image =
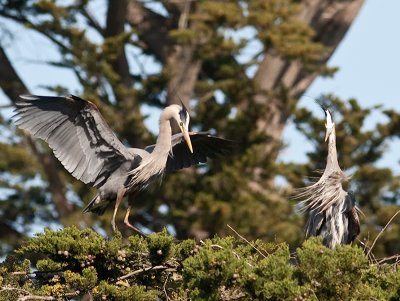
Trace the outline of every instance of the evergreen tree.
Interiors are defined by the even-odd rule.
[[[207,239],[199,246],[192,240],[185,240],[178,243],[164,231],[145,238],[130,236],[127,242],[123,243],[119,233],[109,241],[90,229],[79,230],[75,227],[67,227],[60,231],[52,231],[48,230],[32,239],[13,256],[9,256],[5,262],[0,265],[0,300],[14,301],[19,300],[162,300],[306,300],[398,300],[400,291],[400,272],[395,265],[385,264],[369,264],[368,258],[358,246],[338,246],[335,251],[325,248],[319,238],[313,238],[305,242],[294,254],[290,253],[288,245],[263,242],[259,240],[253,242],[240,240],[231,237]],[[27,258],[34,254],[40,255],[35,272],[30,269],[30,262]]]
[[[45,0],[15,1],[2,0],[0,4],[0,16],[26,26],[26,30],[39,33],[46,37],[60,53],[60,60],[47,63],[73,71],[81,86],[81,96],[96,103],[109,124],[125,144],[141,147],[154,142],[155,138],[144,125],[144,117],[139,110],[143,104],[159,109],[180,99],[192,110],[192,127],[202,130],[215,130],[219,135],[238,141],[236,152],[219,160],[210,161],[207,167],[191,168],[166,177],[161,186],[154,185],[136,198],[132,221],[153,231],[158,231],[167,226],[175,232],[178,239],[191,237],[198,239],[231,233],[225,224],[230,224],[247,238],[287,243],[292,247],[299,245],[303,238],[302,230],[303,220],[293,209],[295,203],[289,199],[293,188],[303,186],[308,177],[325,164],[326,147],[322,140],[323,121],[306,110],[297,108],[298,99],[317,76],[332,76],[336,68],[328,68],[326,63],[359,11],[363,1],[304,1],[282,0],[222,1],[156,1],[166,13],[148,6],[145,1],[121,0],[108,1],[105,17],[91,11],[92,1],[49,1]],[[102,217],[81,214],[81,210],[95,192],[72,178],[62,167],[45,144],[35,141],[16,129],[8,117],[0,120],[7,135],[0,145],[1,187],[8,189],[0,203],[0,237],[5,249],[19,245],[34,223],[89,226],[109,232],[110,211]],[[382,157],[387,141],[399,136],[399,114],[393,111],[385,111],[389,121],[367,132],[363,127],[365,119],[380,108],[363,109],[356,100],[342,101],[330,95],[339,115],[337,122],[338,151],[342,167],[354,172],[352,184],[364,214],[361,238],[373,239],[395,212],[399,183],[391,170],[376,167],[375,163]],[[315,146],[307,164],[285,164],[277,162],[277,157],[283,146],[281,133],[292,118],[299,129]],[[18,100],[18,95],[29,92],[8,57],[4,45],[0,42],[0,86],[12,103]],[[400,224],[394,223],[381,237],[374,253],[379,257],[397,253],[400,247],[395,233]],[[160,65],[160,72],[148,73],[132,64],[132,51],[140,54],[138,67],[150,57]],[[244,62],[239,58],[255,41],[260,45],[260,52]],[[67,86],[48,87],[50,92],[63,95],[69,92]],[[289,182],[285,187],[277,187],[274,180],[279,174]],[[131,232],[120,224],[124,237]]]

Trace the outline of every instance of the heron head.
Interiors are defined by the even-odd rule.
[[[326,122],[325,125],[326,129],[325,142],[327,141],[329,137],[332,133],[334,131],[335,123],[333,121],[332,115],[328,109],[324,109],[325,114],[326,118]]]
[[[189,133],[189,128],[188,130],[190,118],[188,111],[182,102],[181,101],[181,106],[177,106],[179,107],[179,109],[177,113],[174,117],[176,120],[182,133],[185,140],[191,153],[193,153],[193,149]]]

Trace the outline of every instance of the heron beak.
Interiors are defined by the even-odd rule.
[[[193,153],[193,149],[189,134],[187,130],[183,127],[181,127],[181,130],[183,134],[183,136],[186,142],[191,153]]]

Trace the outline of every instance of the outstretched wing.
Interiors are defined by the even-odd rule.
[[[109,127],[94,104],[75,96],[63,97],[53,97],[29,95],[20,96],[22,100],[16,103],[16,123],[20,128],[29,132],[32,136],[45,140],[53,151],[55,155],[68,171],[76,178],[87,184],[100,187],[108,177],[114,171],[124,162],[133,159],[131,155]]]
[[[235,142],[233,141],[213,136],[208,133],[197,133],[191,132],[189,133],[193,148],[194,153],[191,153],[183,137],[182,133],[176,134],[172,136],[172,150],[167,160],[165,172],[170,173],[177,170],[185,168],[201,163],[206,163],[208,158],[213,158],[218,155],[226,153],[234,148]],[[150,144],[145,150],[152,152],[155,146]]]

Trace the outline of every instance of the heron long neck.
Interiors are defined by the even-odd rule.
[[[154,156],[167,158],[171,148],[171,141],[172,131],[170,121],[171,120],[162,115],[160,118],[159,127],[159,135],[157,139],[156,145],[152,154]]]
[[[170,122],[168,118],[162,114],[160,120],[159,135],[157,139],[156,145],[154,149],[144,161],[140,165],[136,171],[135,177],[132,183],[134,184],[141,183],[147,183],[156,176],[162,175],[164,173],[167,161],[171,146],[171,127]]]
[[[328,145],[328,151],[327,162],[325,171],[329,172],[334,170],[338,171],[340,169],[337,156],[336,143],[336,137],[335,128],[334,128],[329,136]]]
[[[151,181],[157,177],[162,175],[165,171],[165,169],[172,142],[171,141],[171,135],[172,131],[171,128],[170,121],[172,117],[172,111],[167,108],[163,112],[160,117],[159,129],[159,133],[155,147],[153,151],[147,156],[144,159],[137,168],[132,171],[133,177],[130,181],[128,187],[133,187],[136,185],[147,185]]]

